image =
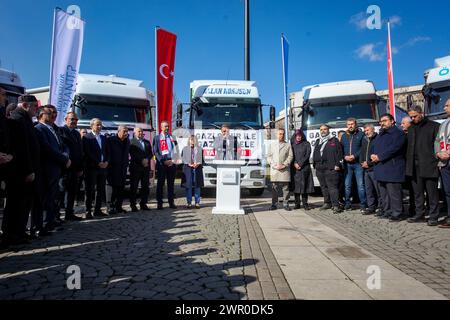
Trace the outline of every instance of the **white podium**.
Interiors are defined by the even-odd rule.
[[[217,168],[217,183],[216,206],[211,213],[216,214],[244,215],[245,211],[240,207],[241,193],[241,167],[246,163],[245,161],[221,160],[214,160],[211,164]]]

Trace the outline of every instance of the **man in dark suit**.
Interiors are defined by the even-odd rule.
[[[382,200],[382,211],[377,215],[381,218],[390,218],[392,222],[404,220],[405,216],[403,210],[402,184],[405,182],[405,166],[406,168],[405,156],[406,142],[405,135],[402,130],[395,126],[395,121],[392,115],[388,114],[384,114],[380,118],[381,129],[377,139],[374,140],[372,152],[370,158],[375,165],[374,170],[374,178],[379,184],[380,195]]]
[[[83,147],[80,134],[77,129],[78,117],[75,112],[71,111],[65,116],[65,124],[60,131],[62,140],[69,150],[69,156],[72,163],[71,167],[66,172],[65,184],[67,195],[67,200],[65,214],[65,221],[79,221],[84,219],[75,216],[74,211],[74,204],[76,195],[77,195],[80,183],[80,178],[83,174],[84,159]]]
[[[144,139],[144,131],[140,128],[134,128],[134,137],[131,141],[130,150],[130,176],[131,174],[130,201],[131,207],[133,212],[137,212],[136,201],[137,190],[140,182],[141,185],[140,198],[140,210],[146,211],[150,210],[147,205],[149,194],[149,184],[151,169],[151,160],[153,157],[152,147],[150,141]]]
[[[176,141],[169,132],[169,125],[167,121],[163,121],[161,124],[161,133],[153,138],[153,152],[157,161],[157,194],[158,210],[163,210],[163,189],[166,179],[167,181],[168,199],[169,205],[171,209],[176,209],[175,202],[174,187],[176,172],[177,157],[179,156],[178,147]]]
[[[44,200],[44,208],[46,212],[46,223],[45,230],[49,231],[53,231],[57,225],[56,224],[56,219],[59,215],[59,208],[57,204],[58,197],[59,183],[64,168],[69,168],[71,165],[71,161],[61,138],[53,126],[53,111],[51,107],[45,106],[39,110],[38,118],[39,122],[36,126],[42,149],[43,180],[45,193]]]
[[[105,136],[101,135],[102,127],[102,121],[99,119],[92,119],[90,124],[92,132],[86,135],[83,139],[83,148],[86,162],[85,167],[86,197],[86,206],[87,212],[86,219],[93,219],[92,210],[92,204],[95,193],[96,195],[96,199],[94,215],[97,216],[108,216],[101,211],[102,204],[105,200],[106,192],[106,186],[107,170],[110,159],[109,145]]]
[[[11,119],[18,122],[25,135],[26,141],[26,148],[27,160],[21,170],[26,176],[25,180],[16,179],[11,182],[10,187],[13,191],[10,193],[16,196],[15,200],[10,200],[11,209],[14,214],[14,221],[17,222],[17,232],[22,238],[26,237],[26,227],[28,222],[30,211],[32,215],[32,236],[43,229],[42,212],[42,188],[40,182],[42,177],[41,172],[41,149],[39,140],[32,119],[36,114],[38,106],[38,101],[33,95],[24,95],[19,97],[18,102],[18,106],[15,111],[11,114]],[[35,220],[36,215],[39,219]]]
[[[111,154],[108,169],[108,174],[107,179],[110,186],[112,187],[111,202],[109,214],[125,213],[125,211],[122,207],[123,203],[127,172],[129,164],[129,155],[130,145],[128,129],[126,126],[119,126],[118,128],[117,135],[109,137],[107,140],[109,145],[110,153]]]
[[[22,190],[16,187],[24,184],[26,179],[28,169],[26,169],[29,156],[27,153],[27,142],[24,130],[18,122],[8,119],[0,112],[0,181],[5,181],[6,187],[6,206],[3,214],[2,225],[3,236],[1,245],[6,246],[23,243],[28,241],[21,234],[17,233],[20,221],[17,220],[18,212],[13,211],[21,201]]]

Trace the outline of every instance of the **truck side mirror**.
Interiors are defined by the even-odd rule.
[[[275,129],[276,115],[276,108],[273,106],[271,106],[270,109],[270,129]]]
[[[183,124],[183,106],[182,104],[178,104],[177,107],[176,128],[181,128]]]

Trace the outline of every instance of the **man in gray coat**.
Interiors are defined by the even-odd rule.
[[[272,143],[269,149],[267,160],[270,166],[271,179],[272,185],[272,205],[270,210],[277,210],[278,196],[280,188],[283,190],[283,199],[284,209],[287,211],[291,211],[289,204],[290,193],[289,189],[289,185],[291,178],[290,171],[290,167],[294,157],[293,155],[293,151],[290,144],[285,142],[285,129],[278,129],[278,141]]]

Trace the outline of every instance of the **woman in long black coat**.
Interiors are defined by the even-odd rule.
[[[181,186],[186,189],[186,193],[187,205],[188,209],[192,208],[192,198],[194,192],[195,198],[195,208],[200,209],[201,193],[201,188],[204,187],[203,168],[203,150],[201,146],[199,146],[198,141],[195,135],[192,135],[189,139],[188,147],[187,145],[182,151],[183,172],[183,176]]]
[[[130,142],[128,136],[128,128],[120,126],[117,135],[108,138],[108,141],[110,149],[110,162],[108,166],[108,172],[107,179],[109,184],[112,188],[112,191],[109,214],[124,213],[125,211],[122,207],[124,195],[124,191],[126,182],[126,177],[129,164],[129,154]]]
[[[297,130],[294,138],[292,142],[292,146],[294,155],[293,167],[294,166],[293,180],[295,199],[295,209],[301,209],[301,201],[302,199],[304,209],[309,210],[310,208],[308,202],[308,194],[314,193],[314,184],[310,161],[312,149],[310,144],[307,140],[302,130]]]

